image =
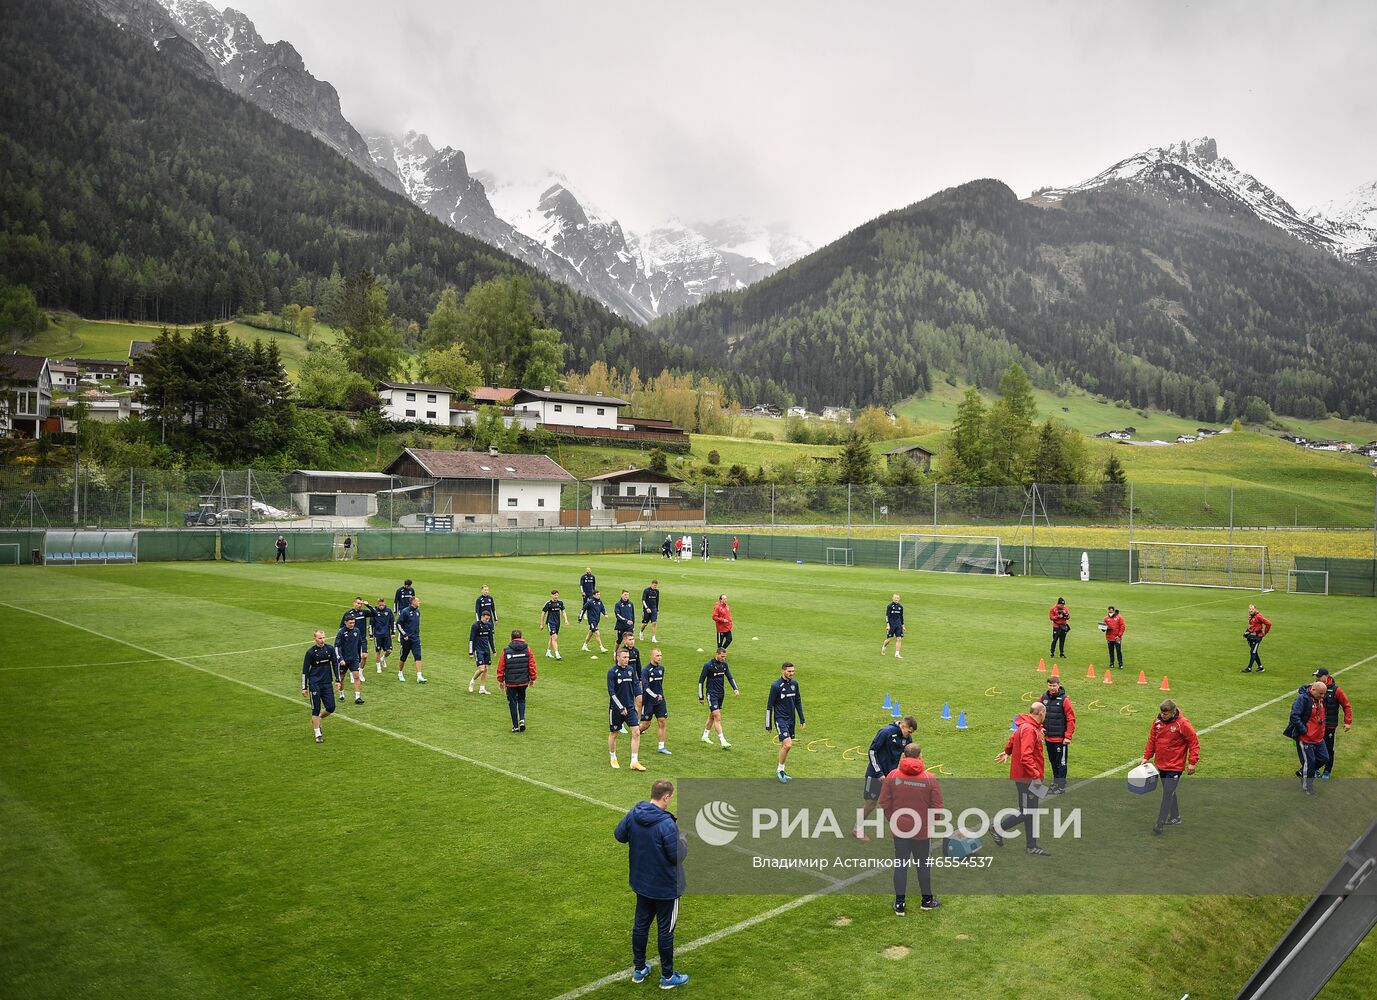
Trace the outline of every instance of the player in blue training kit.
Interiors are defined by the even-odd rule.
[[[360,705],[364,704],[361,694],[362,657],[366,656],[366,646],[363,631],[352,614],[346,614],[344,623],[338,631],[334,643],[340,666],[339,693],[342,701],[345,694],[344,687],[346,675],[351,675],[354,682],[355,704]]]
[[[323,743],[321,720],[334,712],[335,707],[334,686],[339,680],[339,660],[334,647],[327,644],[325,630],[317,629],[314,633],[314,645],[308,648],[304,656],[302,668],[302,696],[311,699],[311,722],[316,743]]]
[[[398,587],[394,595],[394,608],[399,616],[404,610],[410,606],[410,598],[417,596],[411,579],[406,579],[401,586]]]
[[[409,655],[414,658],[417,683],[426,684],[422,665],[420,603],[419,598],[412,597],[407,607],[400,613],[398,621],[398,630],[401,638],[398,677],[398,681],[405,681],[404,666]]]
[[[900,594],[894,593],[890,604],[886,607],[887,634],[882,644],[881,652],[883,656],[891,639],[895,641],[895,658],[902,658],[901,649],[904,632],[904,610],[900,600]]]
[[[781,748],[778,755],[777,776],[781,784],[792,780],[786,773],[786,762],[793,743],[796,719],[799,730],[806,727],[799,685],[794,679],[795,667],[790,661],[781,665],[781,677],[772,684],[767,701],[765,729],[769,733],[773,728],[777,733]]]
[[[643,640],[645,636],[646,625],[650,626],[652,643],[658,643],[657,631],[660,596],[658,585],[658,580],[652,580],[649,586],[643,589],[642,598],[642,617],[639,634],[639,638]]]
[[[640,708],[641,722],[640,726],[642,734],[648,729],[653,718],[658,724],[658,754],[673,755],[666,747],[667,707],[663,691],[664,670],[661,650],[656,649],[651,652],[649,661],[642,673],[642,696]]]
[[[379,597],[372,616],[371,625],[376,653],[377,674],[383,672],[388,657],[393,649],[393,638],[396,628],[396,616],[393,610],[387,606],[385,598]]]
[[[562,659],[559,652],[558,635],[562,619],[563,624],[568,624],[567,612],[557,590],[552,590],[550,599],[541,608],[542,621],[548,632],[547,647],[544,656]]]
[[[877,806],[886,776],[898,767],[905,748],[911,743],[918,724],[912,716],[906,716],[900,720],[891,723],[878,730],[869,748],[864,783],[862,818],[868,816]],[[869,839],[858,824],[852,834],[864,842]]]
[[[701,669],[698,684],[698,699],[701,705],[706,699],[708,706],[708,718],[702,736],[702,741],[711,744],[711,732],[715,728],[720,745],[723,749],[730,749],[731,745],[725,738],[722,727],[721,716],[721,708],[725,698],[725,684],[730,683],[735,696],[739,696],[740,691],[732,676],[727,662],[725,649],[719,648],[712,659],[706,662]]]
[[[592,594],[585,598],[580,620],[586,615],[588,622],[588,632],[581,647],[583,651],[590,651],[588,643],[596,637],[600,652],[606,652],[600,633],[600,622],[606,614],[606,608],[600,596],[600,592],[595,590]]]
[[[474,615],[475,621],[479,621],[485,612],[490,616],[490,620],[494,627],[498,624],[498,619],[495,609],[495,601],[490,595],[488,585],[483,585],[480,594],[475,600]]]
[[[630,666],[640,675],[642,667],[642,659],[640,650],[635,645],[635,633],[628,633],[614,652],[614,656],[618,653],[625,651],[628,655]]]
[[[620,599],[614,604],[613,613],[615,619],[616,647],[622,647],[624,635],[635,631],[635,608],[629,597],[629,591],[623,589]]]
[[[345,620],[351,613],[361,634],[361,648],[359,664],[361,676],[362,667],[366,664],[368,652],[368,636],[371,623],[375,615],[375,609],[360,597],[356,597],[351,608],[342,615],[340,623],[342,629],[345,625]]]
[[[581,608],[578,620],[582,621],[588,602],[597,590],[596,579],[590,567],[586,567],[584,572],[580,578]]]
[[[609,696],[609,735],[608,742],[611,768],[616,769],[620,767],[617,756],[617,743],[619,731],[623,728],[628,729],[631,741],[631,754],[630,769],[636,771],[647,770],[639,763],[638,756],[641,732],[639,715],[636,706],[642,695],[641,679],[637,671],[629,665],[625,649],[618,649],[614,666],[607,671],[607,685]]]
[[[479,684],[479,695],[488,695],[485,685],[486,676],[495,650],[494,628],[489,614],[485,612],[480,618],[471,625],[469,641],[469,654],[475,661],[475,670],[468,685],[468,692],[473,694],[475,682]]]

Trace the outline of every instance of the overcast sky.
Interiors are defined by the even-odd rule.
[[[567,175],[573,188],[636,230],[675,215],[688,221],[738,215],[781,223],[821,245],[869,218],[975,177],[999,177],[1022,196],[1037,186],[1081,181],[1133,152],[1185,138],[1213,135],[1224,155],[1303,209],[1340,196],[1377,177],[1377,6],[1370,0],[1313,3],[1072,0],[841,3],[836,0],[711,0],[673,4],[631,0],[484,0],[233,0],[269,41],[285,37],[301,52],[310,71],[338,88],[345,115],[362,131],[415,129],[466,152],[470,167],[527,179],[550,169]]]

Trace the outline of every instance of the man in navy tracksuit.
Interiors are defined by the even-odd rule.
[[[311,699],[311,720],[316,743],[322,743],[321,719],[333,713],[335,707],[334,684],[339,681],[338,655],[333,646],[327,644],[325,630],[317,629],[314,634],[314,645],[308,648],[304,656],[302,668],[302,696]]]
[[[904,609],[899,594],[895,593],[886,608],[887,635],[881,645],[881,654],[884,655],[891,638],[895,644],[895,658],[902,658],[901,651],[904,634]]]
[[[385,598],[379,597],[371,619],[371,625],[376,653],[376,672],[382,673],[387,657],[393,649],[393,637],[396,627],[396,616],[393,610],[387,606]]]
[[[356,620],[352,614],[346,614],[344,623],[337,633],[334,644],[340,666],[339,692],[342,701],[344,694],[345,674],[351,675],[353,680],[356,706],[364,704],[361,694],[361,679],[362,673],[361,656],[366,655],[366,647],[362,629],[356,624]]]
[[[484,695],[490,694],[486,691],[485,681],[495,647],[494,630],[490,616],[485,613],[471,625],[469,641],[469,654],[475,661],[475,670],[468,685],[468,692],[473,694],[475,682],[479,684],[479,694]]]
[[[524,732],[527,689],[536,682],[537,676],[535,657],[522,636],[521,630],[512,630],[511,641],[504,649],[498,661],[498,687],[506,692],[511,716],[513,733]]]
[[[799,686],[795,678],[795,665],[789,661],[781,665],[781,677],[772,684],[768,697],[765,727],[767,733],[776,729],[780,745],[777,769],[777,778],[782,784],[792,780],[786,773],[785,769],[788,756],[793,744],[796,717],[799,730],[806,726]]]
[[[616,646],[621,647],[625,635],[635,631],[635,610],[634,605],[630,600],[629,591],[623,590],[620,598],[614,605],[613,612],[615,620]]]
[[[370,625],[374,618],[376,613],[374,608],[366,603],[361,597],[356,597],[351,608],[341,617],[340,628],[345,627],[345,619],[352,615],[361,634],[360,671],[366,661],[368,650],[368,636]]]
[[[740,696],[740,691],[732,675],[726,659],[726,650],[719,647],[712,658],[703,665],[698,683],[698,699],[701,705],[706,700],[708,707],[708,715],[702,737],[703,742],[711,744],[711,733],[715,729],[721,749],[730,749],[732,745],[725,739],[721,718],[721,711],[725,696],[726,684],[730,684],[735,696]]]
[[[497,626],[498,618],[495,611],[495,601],[490,595],[488,585],[483,585],[480,594],[476,599],[474,611],[475,621],[480,620],[484,613],[488,614],[493,625]]]
[[[649,586],[643,589],[642,596],[642,617],[639,634],[640,639],[644,639],[646,627],[650,626],[652,643],[658,643],[657,631],[660,595],[658,584],[658,580],[652,580]]]
[[[394,607],[399,615],[403,611],[410,606],[410,599],[417,595],[410,579],[406,579],[401,586],[396,589],[394,596]]]
[[[640,710],[642,734],[646,732],[654,719],[658,727],[658,745],[657,752],[664,755],[673,755],[665,746],[667,722],[667,705],[663,691],[664,669],[662,662],[662,651],[657,648],[651,652],[648,663],[642,673],[642,700]]]
[[[589,601],[597,590],[596,583],[596,578],[590,567],[586,567],[579,580],[582,598],[582,609],[579,615],[579,620],[582,620]]]
[[[417,675],[417,683],[426,684],[423,673],[421,643],[420,600],[412,596],[408,606],[399,614],[398,627],[401,638],[398,677],[399,681],[405,681],[404,666],[408,655],[413,656]]]
[[[633,983],[643,982],[651,974],[646,959],[650,923],[656,921],[661,970],[660,987],[670,989],[685,984],[690,977],[674,970],[674,933],[684,882],[682,866],[688,846],[680,835],[674,815],[668,811],[674,792],[673,782],[662,779],[653,782],[650,801],[641,801],[619,822],[614,832],[615,840],[629,845],[629,883],[636,895],[636,908],[632,934]]]
[[[606,652],[600,633],[600,621],[606,614],[605,605],[600,596],[600,592],[595,590],[591,595],[585,597],[583,607],[579,616],[581,620],[586,614],[588,621],[588,632],[581,647],[583,651],[589,651],[589,642],[596,638],[601,652]]]
[[[862,820],[876,809],[881,793],[885,777],[897,768],[905,748],[912,743],[912,737],[917,728],[916,718],[907,716],[878,730],[868,750],[863,792]],[[852,834],[858,839],[864,841],[869,840],[858,823]]]
[[[606,677],[609,700],[609,735],[608,742],[611,768],[616,769],[620,767],[617,756],[617,743],[619,731],[624,727],[628,729],[631,741],[631,754],[630,769],[636,771],[647,770],[638,761],[640,737],[640,719],[636,705],[642,694],[639,668],[630,666],[627,649],[617,650],[615,664],[608,670]]]

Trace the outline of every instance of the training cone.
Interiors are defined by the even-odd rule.
[[[968,729],[965,712],[963,711],[959,713],[956,728],[958,730],[964,730]]]
[[[1051,671],[1051,677],[1059,677],[1059,669],[1058,665],[1054,661]]]
[[[886,693],[882,708],[887,711],[892,709],[893,705],[890,693]]]
[[[1087,675],[1086,674],[1087,679],[1092,679],[1096,678],[1095,668],[1094,670],[1093,664],[1089,664]]]
[[[1168,679],[1166,675],[1164,675],[1158,690],[1162,691],[1170,691]]]
[[[1103,684],[1109,685],[1113,683],[1112,676],[1112,671],[1106,668],[1103,678]]]
[[[1017,717],[1016,715],[1011,723],[1010,731],[1017,731]]]
[[[1045,658],[1040,658],[1038,665],[1035,672],[1046,672],[1046,665]]]
[[[944,703],[941,715],[941,719],[946,720],[951,720],[951,713],[949,708],[949,704],[944,702]]]
[[[900,718],[902,714],[899,703],[895,701],[892,707],[891,716],[894,718]]]
[[[1137,683],[1140,685],[1147,685],[1148,683],[1145,673],[1145,671],[1140,670],[1139,677]]]

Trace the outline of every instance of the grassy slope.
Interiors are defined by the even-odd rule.
[[[918,716],[927,758],[959,777],[1002,775],[994,759],[1022,689],[1038,686],[1047,603],[1070,586],[1074,611],[1118,602],[1129,619],[1128,668],[1170,673],[1174,693],[1199,728],[1289,691],[1313,663],[1345,666],[1377,651],[1377,621],[1367,600],[1268,595],[1264,609],[1276,624],[1266,676],[1239,675],[1239,619],[1250,595],[912,574],[902,582],[909,609],[944,625],[940,651],[911,644],[903,663],[874,657],[875,620],[894,583],[890,571],[760,563],[668,565],[642,557],[593,557],[604,590],[661,577],[673,758],[650,757],[650,775],[608,771],[603,735],[604,667],[570,650],[559,665],[542,658],[525,737],[510,736],[503,701],[463,693],[467,609],[481,581],[492,583],[503,626],[534,626],[541,597],[554,584],[572,586],[587,557],[389,564],[183,564],[73,570],[2,569],[18,602],[112,638],[6,607],[31,652],[0,664],[0,690],[10,723],[0,731],[0,879],[0,993],[30,997],[553,995],[626,967],[630,903],[623,850],[610,839],[611,825],[656,776],[769,776],[774,753],[756,718],[780,657],[797,658],[809,706],[809,735],[844,747],[867,739],[880,723],[879,700],[890,689]],[[944,909],[895,921],[884,897],[828,896],[681,958],[700,990],[725,999],[763,995],[891,997],[896,972],[950,999],[1027,994],[1028,956],[1075,941],[1076,960],[1057,964],[1056,996],[1074,999],[1231,995],[1304,903],[1283,897],[1005,899],[948,895]],[[415,577],[427,606],[427,688],[370,673],[365,706],[326,722],[327,744],[315,747],[295,688],[301,642],[355,593],[389,592],[403,575]],[[1075,673],[1103,647],[1073,631],[1065,676],[1082,709],[1074,777],[1117,766],[1140,750],[1156,687],[1111,689],[1137,716],[1090,707],[1104,692]],[[701,745],[693,687],[713,596],[731,593],[740,638],[731,658],[744,694],[725,711],[733,754]],[[1275,706],[1204,737],[1204,770],[1212,776],[1289,775],[1295,763]],[[689,896],[683,904],[680,945],[778,905],[778,897]],[[1326,1000],[1366,999],[1377,989],[1377,949],[1369,941],[1324,990]],[[1340,739],[1342,773],[1377,777],[1377,729],[1361,723]],[[795,748],[795,775],[858,777],[858,764]],[[1377,701],[1377,660],[1341,678],[1357,706]],[[583,802],[476,765],[480,761],[606,802]],[[959,734],[935,718],[943,700],[970,714],[971,730]],[[1208,807],[1186,786],[1182,800],[1189,817]],[[213,654],[283,643],[291,647],[231,657]],[[900,963],[880,957],[893,944],[915,949]],[[159,657],[161,651],[188,658],[206,673]],[[1155,847],[1123,843],[1126,860]],[[495,959],[521,941],[521,960]]]

